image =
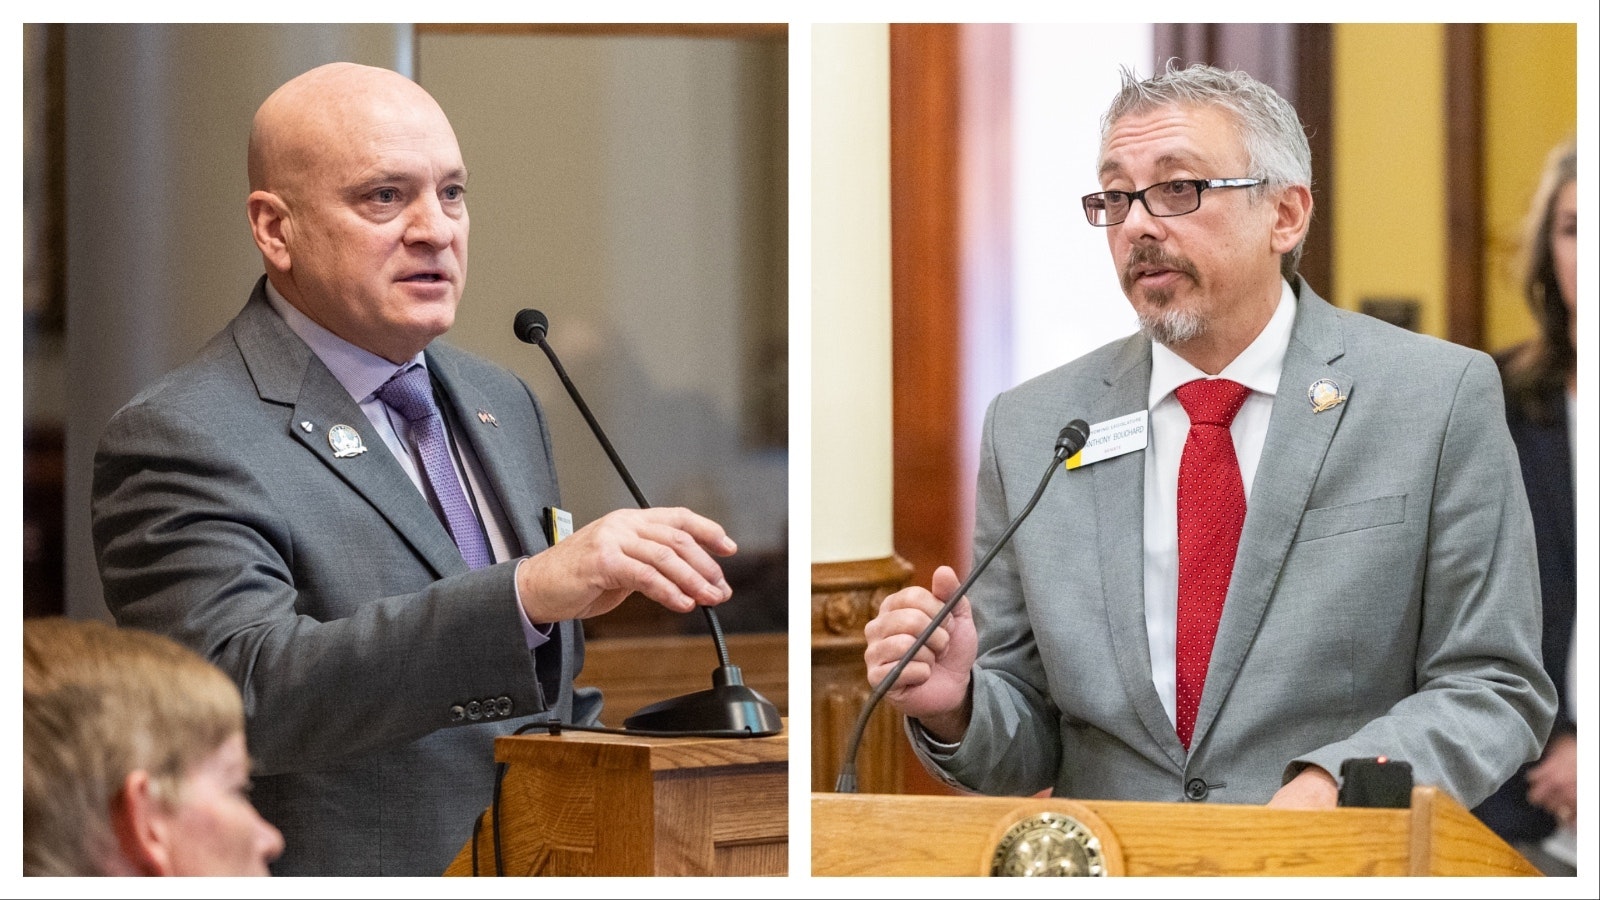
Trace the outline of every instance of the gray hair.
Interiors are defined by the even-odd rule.
[[[1272,88],[1242,71],[1227,71],[1200,63],[1179,69],[1171,59],[1162,74],[1141,80],[1129,67],[1121,68],[1122,85],[1101,120],[1101,157],[1111,129],[1122,117],[1167,107],[1212,107],[1231,113],[1252,169],[1246,173],[1218,173],[1218,177],[1264,177],[1267,185],[1249,189],[1254,192],[1300,184],[1309,190],[1312,184],[1311,151],[1303,128],[1295,109]],[[1283,256],[1281,269],[1286,279],[1293,280],[1303,248],[1303,241]]]

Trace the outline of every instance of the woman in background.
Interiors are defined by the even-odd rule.
[[[1500,356],[1510,431],[1517,446],[1536,533],[1544,616],[1543,661],[1560,694],[1558,715],[1542,758],[1516,775],[1476,810],[1480,818],[1549,874],[1574,874],[1577,759],[1573,665],[1576,597],[1575,505],[1573,439],[1577,381],[1577,195],[1575,142],[1569,141],[1551,151],[1528,215],[1522,261],[1524,293],[1539,325],[1538,336]]]
[[[232,680],[195,653],[166,638],[148,632],[116,628],[102,622],[49,618],[25,620],[23,656],[24,734],[24,875],[268,875],[267,867],[283,850],[282,834],[258,815],[248,798],[249,772],[241,697]]]

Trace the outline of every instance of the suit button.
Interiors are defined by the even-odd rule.
[[[510,697],[502,696],[495,700],[495,707],[497,714],[503,717],[511,714],[513,707]]]
[[[1203,779],[1197,778],[1192,778],[1185,784],[1185,796],[1191,801],[1201,801],[1205,800],[1209,792],[1209,786]]]
[[[473,700],[468,703],[466,711],[468,718],[473,721],[481,719],[483,715],[482,707],[479,701]]]
[[[451,705],[449,712],[449,720],[452,722],[460,722],[465,718],[466,712],[462,704]]]

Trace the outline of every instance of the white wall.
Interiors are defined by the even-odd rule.
[[[1080,196],[1099,189],[1096,174],[1100,117],[1120,84],[1119,65],[1130,65],[1141,77],[1151,74],[1151,26],[1147,24],[1031,24],[1015,26],[1013,50],[1014,80],[1014,258],[1013,361],[1014,384],[1033,377],[1137,329],[1137,321],[1119,285],[1102,230],[1089,225],[1081,209]]]
[[[892,504],[892,455],[891,254],[889,216],[889,102],[888,29],[882,24],[812,25],[812,115],[811,250],[812,444],[811,562],[829,562],[885,558],[893,553]]]

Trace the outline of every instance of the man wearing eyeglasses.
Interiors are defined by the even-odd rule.
[[[1417,783],[1438,785],[1471,808],[1540,750],[1551,725],[1556,695],[1539,662],[1539,589],[1529,511],[1504,419],[1498,375],[1489,356],[1331,307],[1296,274],[1312,211],[1310,149],[1293,108],[1247,74],[1197,66],[1139,81],[1129,73],[1103,121],[1098,191],[1082,198],[1089,224],[1101,228],[1141,331],[998,396],[985,415],[974,547],[986,553],[1034,493],[1040,466],[1063,424],[1080,417],[1092,425],[1089,441],[885,696],[905,714],[915,749],[932,772],[966,791],[1089,798],[1244,803],[1315,809],[1337,805],[1343,761],[1376,756],[1409,763]],[[879,684],[959,586],[948,566],[931,583],[892,594],[866,629],[869,681]]]

